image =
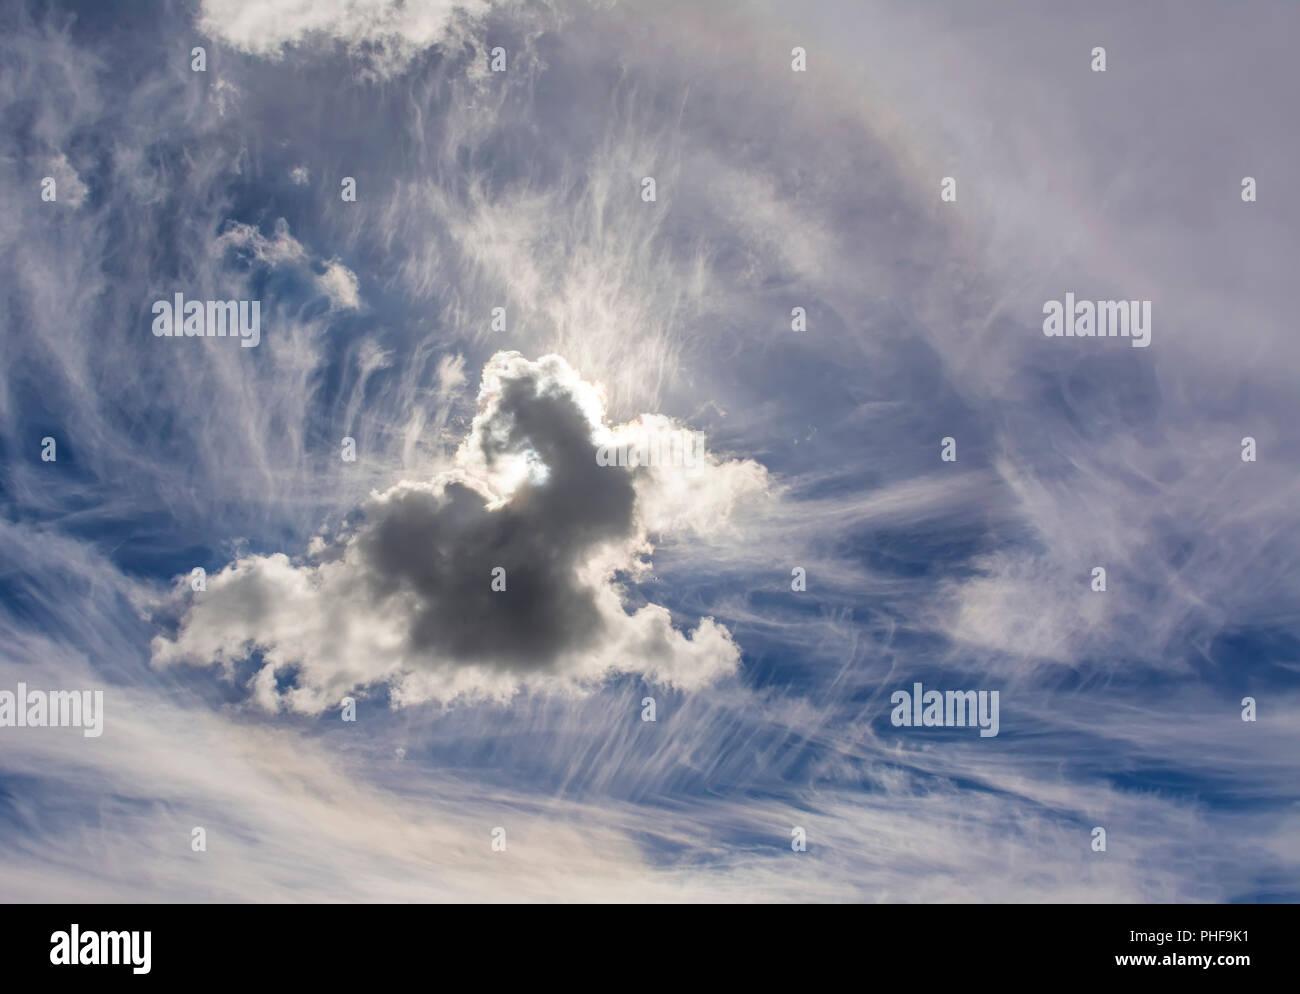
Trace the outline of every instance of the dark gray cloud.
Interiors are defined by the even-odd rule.
[[[526,478],[501,506],[487,509],[483,494],[462,483],[449,483],[441,493],[410,489],[386,503],[356,538],[364,584],[372,598],[414,597],[410,637],[414,651],[511,668],[533,669],[551,666],[561,652],[592,647],[604,635],[604,622],[592,589],[576,577],[578,567],[598,544],[632,536],[636,498],[629,469],[598,466],[590,421],[568,393],[545,385],[531,372],[507,381],[497,407],[475,432],[489,467],[530,453],[546,467],[544,478]],[[505,569],[505,590],[492,590],[488,580],[494,567]]]

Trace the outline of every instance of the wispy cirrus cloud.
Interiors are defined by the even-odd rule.
[[[1223,8],[982,6],[648,4],[203,4],[112,35],[88,5],[69,16],[18,3],[0,47],[0,125],[10,140],[0,225],[4,275],[0,506],[0,681],[107,688],[103,737],[10,736],[0,766],[0,889],[6,896],[284,900],[1268,900],[1299,892],[1293,775],[1297,630],[1290,282],[1295,205],[1275,195],[1295,141],[1277,94],[1294,89],[1286,6],[1241,17]],[[888,725],[889,691],[913,682],[1002,689],[1002,734],[986,741]],[[262,345],[249,351],[149,336],[149,302],[176,293],[264,300]],[[1152,348],[1044,339],[1040,305],[1068,291],[1154,300]],[[680,426],[706,432],[710,458],[695,474],[596,466],[597,446]],[[361,720],[345,724],[331,708],[345,692],[360,696]],[[1086,49],[1111,45],[1108,74],[1087,71]],[[1244,174],[1260,177],[1258,204],[1236,196]],[[187,847],[195,824],[211,828],[208,854]],[[1212,32],[1215,65],[1186,60]],[[492,854],[487,831],[505,825],[510,851]],[[190,46],[207,45],[207,73],[190,71]],[[789,71],[794,44],[808,48],[809,73]],[[808,829],[809,852],[790,851],[791,827]],[[1108,853],[1088,848],[1095,825],[1111,833]],[[1259,461],[1240,461],[1244,435],[1259,439]],[[1243,697],[1258,698],[1260,721],[1240,721]],[[957,178],[956,204],[937,198],[945,175]],[[59,461],[39,460],[43,437],[58,439]],[[207,591],[174,582],[206,567]],[[57,179],[58,203],[39,200],[44,176]],[[1096,565],[1109,571],[1105,595],[1088,587]]]

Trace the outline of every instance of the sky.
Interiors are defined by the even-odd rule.
[[[1300,900],[1300,448],[1293,290],[1300,205],[1294,196],[1297,5],[1279,2],[894,2],[222,0],[120,4],[0,1],[0,899],[23,902],[1289,902]],[[1044,314],[1066,300],[1149,303],[1148,337],[1048,335]],[[101,731],[5,721],[4,693],[102,691]],[[162,334],[159,313],[181,300],[258,302],[257,337]],[[911,722],[915,686],[997,696],[997,728]],[[651,466],[636,457],[668,437],[682,444]]]

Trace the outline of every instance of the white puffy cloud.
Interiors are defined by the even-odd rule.
[[[333,306],[343,309],[358,309],[361,304],[359,293],[359,279],[354,273],[336,259],[328,262],[324,273],[317,277],[316,286],[327,295]]]
[[[691,465],[601,466],[600,444],[634,444],[650,430],[682,431],[663,416],[646,416],[631,425],[606,427],[601,394],[557,355],[531,362],[517,353],[497,353],[484,370],[477,414],[452,466],[426,481],[403,481],[370,496],[361,522],[334,542],[313,538],[307,559],[295,561],[283,553],[244,556],[224,567],[187,606],[175,639],[159,636],[153,646],[154,664],[221,662],[233,676],[238,662],[260,649],[264,668],[252,680],[253,699],[262,706],[318,713],[348,693],[382,681],[392,684],[394,702],[447,701],[460,697],[505,699],[522,689],[577,693],[616,673],[636,673],[657,684],[692,690],[735,671],[740,652],[727,629],[707,616],[682,632],[665,606],[649,603],[628,611],[617,574],[646,572],[654,533],[709,533],[724,526],[735,504],[765,492],[766,474],[755,462],[723,461],[701,449]],[[495,568],[504,569],[504,589],[492,589]],[[277,690],[277,675],[293,678]]]

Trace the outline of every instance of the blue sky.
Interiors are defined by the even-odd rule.
[[[0,727],[0,896],[10,900],[459,901],[1294,901],[1300,894],[1297,493],[1300,352],[1294,337],[1293,38],[1300,13],[1291,3],[390,3],[385,0],[104,5],[10,2],[0,45],[4,296],[0,314],[0,688],[103,689],[105,731]],[[1044,336],[1043,306],[1065,297],[1152,301],[1151,343]],[[999,691],[1000,732],[894,726],[890,695],[919,681],[926,689]],[[153,302],[260,299],[260,344],[151,334]],[[673,431],[703,432],[708,452],[695,467],[597,467],[594,450]]]

